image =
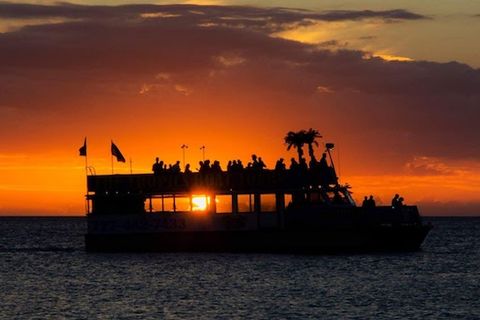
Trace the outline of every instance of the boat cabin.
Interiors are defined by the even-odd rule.
[[[92,175],[87,177],[88,189],[87,197],[89,213],[94,215],[115,214],[126,214],[203,212],[214,214],[235,214],[269,212],[283,212],[287,207],[306,203],[324,206],[355,207],[355,203],[346,187],[338,185],[320,184],[310,176],[294,174],[288,170],[280,172],[273,170],[263,170],[256,172],[232,173],[228,172],[206,173],[178,173],[164,172],[157,174],[99,175]]]

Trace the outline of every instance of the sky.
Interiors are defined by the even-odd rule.
[[[476,38],[480,29],[480,1],[412,1],[223,1],[137,2],[112,0],[65,3],[39,1],[27,3],[16,1],[0,3],[0,215],[84,215],[85,158],[78,156],[78,149],[88,138],[88,164],[99,174],[111,174],[110,141],[114,141],[127,159],[127,163],[114,163],[114,173],[130,173],[130,165],[134,173],[149,172],[156,155],[169,164],[182,159],[181,144],[187,144],[186,159],[195,169],[202,156],[201,146],[206,145],[206,158],[220,160],[224,168],[229,159],[248,161],[252,152],[261,156],[270,168],[280,156],[288,159],[296,154],[287,150],[283,138],[288,131],[315,128],[323,135],[316,153],[321,154],[324,142],[336,142],[334,157],[341,182],[351,184],[354,197],[360,201],[366,195],[374,195],[378,203],[388,204],[393,194],[400,193],[408,204],[418,204],[424,215],[480,215],[480,43]]]

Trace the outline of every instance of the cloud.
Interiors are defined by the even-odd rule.
[[[231,67],[239,65],[245,62],[245,59],[242,57],[238,55],[232,54],[228,54],[226,55],[220,55],[215,57],[215,60],[221,65],[227,67]]]
[[[378,19],[391,21],[427,19],[425,16],[402,9],[378,11],[366,10],[337,10],[321,12],[316,12],[307,10],[280,8],[260,8],[248,6],[182,5],[157,5],[137,4],[114,6],[103,6],[99,5],[93,6],[64,3],[49,5],[0,2],[0,17],[4,18],[27,19],[32,19],[52,17],[58,17],[78,19],[122,19],[138,17],[149,18],[169,18],[186,17],[197,22],[209,20],[210,22],[223,23],[227,25],[246,25],[250,27],[260,26],[265,27],[267,21],[269,26],[293,23],[306,23],[310,20],[325,21],[336,21],[370,19]]]
[[[424,157],[414,157],[412,161],[406,163],[405,168],[407,173],[417,176],[430,175],[458,175],[465,174],[465,168],[459,167],[455,167],[448,165],[440,159],[436,158],[427,157],[423,156]]]
[[[395,9],[397,10],[376,11],[368,10],[358,11],[344,10],[330,11],[321,15],[322,18],[318,20],[332,21],[351,20],[356,20],[368,18],[378,18],[388,20],[414,20],[425,19],[428,17],[401,9]]]
[[[323,86],[319,85],[316,90],[317,90],[318,93],[325,94],[329,94],[334,93],[334,90],[331,88],[327,86]]]
[[[273,8],[178,5],[83,6],[66,4],[50,6],[0,3],[0,16],[7,18],[58,16],[79,19],[62,23],[30,26],[0,35],[0,61],[9,62],[0,64],[0,105],[12,105],[28,113],[30,117],[24,122],[31,127],[49,124],[61,117],[81,117],[79,105],[88,113],[95,110],[99,127],[115,105],[115,115],[129,114],[128,105],[142,106],[147,114],[166,112],[174,117],[199,113],[193,109],[200,108],[215,124],[224,121],[223,116],[235,117],[235,128],[239,130],[242,124],[259,125],[262,121],[281,132],[290,125],[316,127],[341,139],[352,154],[372,163],[368,170],[379,168],[394,170],[418,155],[456,159],[480,157],[478,121],[480,114],[480,71],[458,62],[440,63],[425,61],[388,61],[367,52],[343,49],[329,50],[329,46],[338,43],[333,41],[322,46],[306,44],[270,36],[275,30],[293,23],[307,23],[311,20],[336,21],[350,19],[414,20],[426,17],[403,10],[377,11],[344,11],[316,12]],[[7,123],[3,123],[2,133],[9,134],[16,131]],[[351,166],[361,171],[364,166],[351,160]]]

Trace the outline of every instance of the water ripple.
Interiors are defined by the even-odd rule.
[[[139,319],[366,319],[372,318],[405,319],[474,319],[480,316],[480,303],[478,297],[480,278],[478,263],[480,259],[480,219],[432,219],[435,228],[425,242],[422,252],[391,254],[328,255],[220,254],[157,253],[137,254],[87,254],[83,249],[83,236],[86,222],[82,219],[2,219],[0,221],[0,316],[6,318]]]

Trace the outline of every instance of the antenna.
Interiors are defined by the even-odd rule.
[[[185,169],[186,165],[185,154],[185,149],[188,149],[188,145],[184,144],[183,143],[181,147],[183,154],[183,166]]]

